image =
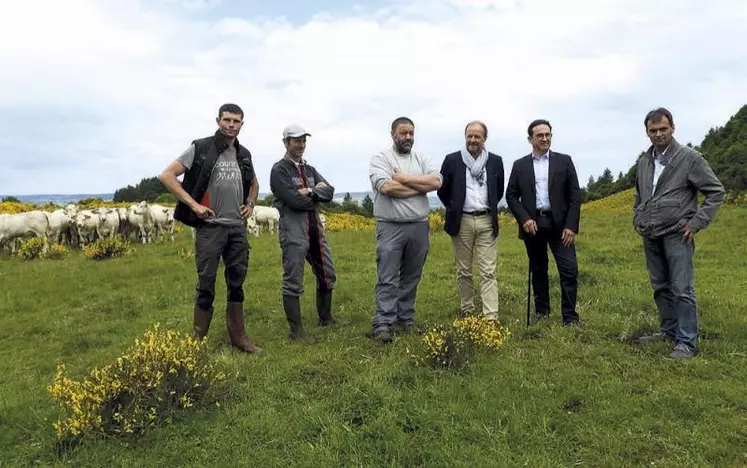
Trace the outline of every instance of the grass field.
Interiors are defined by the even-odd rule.
[[[216,313],[209,336],[211,353],[231,370],[240,371],[236,399],[226,406],[196,411],[133,440],[105,439],[91,441],[62,457],[55,456],[52,423],[60,413],[45,389],[61,362],[77,377],[114,359],[155,323],[189,332],[195,275],[193,260],[181,259],[176,250],[192,245],[187,230],[172,244],[137,246],[124,258],[102,262],[86,261],[78,251],[68,260],[25,262],[16,258],[0,260],[0,466],[71,464],[77,466],[467,466],[747,466],[747,300],[747,253],[744,242],[747,208],[724,206],[713,225],[696,237],[696,287],[701,315],[701,354],[691,361],[671,361],[669,345],[636,346],[633,337],[656,329],[658,323],[646,274],[640,240],[632,230],[627,200],[617,208],[585,210],[577,243],[580,273],[579,312],[585,327],[581,330],[560,327],[557,273],[551,263],[552,320],[525,330],[526,256],[513,225],[501,228],[498,271],[502,320],[514,334],[501,350],[480,354],[466,372],[439,371],[413,365],[405,350],[417,347],[418,335],[403,336],[391,345],[380,346],[363,336],[370,326],[375,278],[375,240],[372,232],[339,232],[329,234],[339,280],[334,299],[334,313],[348,324],[321,330],[315,324],[313,276],[307,271],[303,306],[307,326],[319,341],[313,347],[288,342],[279,288],[281,273],[278,239],[267,235],[252,241],[250,272],[245,286],[247,330],[266,351],[261,357],[238,354],[227,345],[223,309],[226,291],[219,273]],[[434,234],[417,301],[417,318],[421,324],[445,324],[454,319],[458,305],[449,236],[439,231]]]

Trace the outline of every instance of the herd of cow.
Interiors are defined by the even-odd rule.
[[[96,240],[117,237],[123,240],[134,240],[144,244],[162,236],[168,236],[173,242],[175,224],[173,208],[143,201],[125,208],[115,208],[103,207],[92,209],[80,209],[76,204],[69,204],[64,207],[51,212],[38,210],[14,214],[0,214],[0,247],[15,253],[21,240],[31,237],[40,237],[51,243],[57,243],[69,246],[82,248]],[[265,224],[269,233],[277,233],[280,218],[278,210],[274,207],[256,206],[252,215],[247,221],[247,233],[256,236],[260,235]]]

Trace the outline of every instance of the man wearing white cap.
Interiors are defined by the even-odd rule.
[[[272,166],[270,181],[270,187],[275,199],[275,205],[280,213],[279,234],[284,272],[282,285],[283,305],[290,328],[288,337],[311,344],[316,340],[303,329],[300,302],[303,289],[304,261],[308,261],[316,278],[317,285],[316,302],[320,326],[327,326],[336,323],[331,313],[332,291],[336,281],[336,273],[329,246],[319,215],[320,203],[332,201],[334,190],[314,167],[307,164],[303,157],[306,146],[306,137],[311,135],[300,125],[288,125],[283,132],[283,140],[286,150],[284,157]]]

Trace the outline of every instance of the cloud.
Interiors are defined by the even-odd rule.
[[[515,159],[529,152],[525,128],[533,118],[547,118],[554,124],[554,149],[573,155],[582,183],[607,167],[624,172],[647,144],[641,119],[648,109],[664,104],[674,112],[678,138],[698,144],[709,127],[722,124],[747,100],[747,47],[741,39],[747,16],[747,4],[740,0],[713,1],[708,8],[693,0],[531,1],[491,0],[403,0],[379,8],[319,12],[308,21],[293,24],[282,16],[268,17],[181,14],[184,10],[215,9],[220,1],[164,0],[160,2],[74,0],[67,2],[7,3],[0,8],[0,68],[0,110],[5,117],[0,122],[0,193],[65,192],[106,192],[158,173],[194,139],[214,133],[217,108],[226,101],[241,104],[247,116],[239,139],[253,152],[262,192],[269,190],[269,167],[282,156],[281,129],[290,122],[299,122],[312,131],[306,156],[341,192],[368,190],[367,167],[371,154],[389,145],[388,124],[399,115],[408,115],[416,121],[416,146],[439,163],[445,154],[460,148],[464,123],[474,119],[484,120],[490,128],[489,149],[503,156],[507,173]]]

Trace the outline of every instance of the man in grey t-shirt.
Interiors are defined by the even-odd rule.
[[[429,203],[426,193],[440,189],[442,178],[439,168],[427,157],[412,149],[414,141],[414,124],[408,117],[398,117],[391,126],[392,147],[374,155],[370,160],[369,175],[374,193],[374,215],[377,220],[377,262],[376,313],[372,321],[372,331],[367,335],[380,343],[392,342],[392,327],[396,325],[408,332],[413,329],[415,312],[414,307],[417,289],[429,248]]]
[[[237,136],[243,123],[243,112],[236,104],[225,104],[220,108],[217,120],[219,128],[213,136],[197,140],[162,172],[160,179],[165,186],[179,201],[175,210],[175,219],[196,228],[195,241],[195,255],[198,278],[194,311],[194,336],[201,340],[207,333],[212,319],[216,277],[219,262],[222,256],[224,262],[227,293],[226,320],[231,344],[241,350],[250,353],[258,353],[263,351],[253,343],[246,334],[244,328],[243,304],[244,298],[243,288],[248,266],[248,243],[246,231],[246,220],[251,216],[259,189],[249,151],[238,142]],[[181,174],[185,174],[183,184],[176,179]]]

